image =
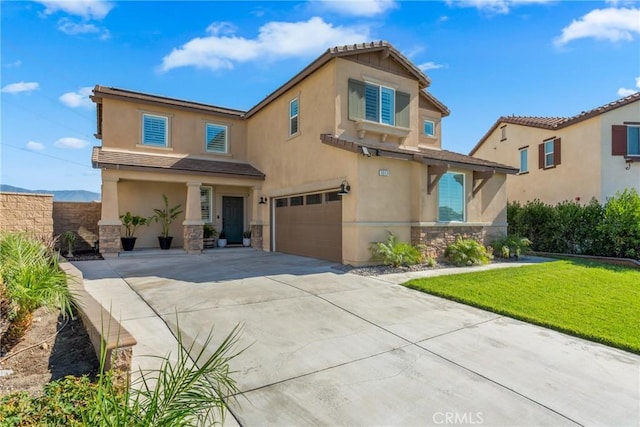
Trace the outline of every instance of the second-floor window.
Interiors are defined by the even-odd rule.
[[[629,155],[640,156],[640,126],[627,126],[627,154]]]
[[[528,172],[528,150],[527,148],[524,148],[520,149],[520,164],[519,173],[524,173]]]
[[[561,138],[555,138],[546,140],[538,146],[539,164],[539,168],[542,169],[551,168],[561,164]]]
[[[429,137],[434,137],[435,135],[435,124],[433,121],[429,120],[425,120],[423,125],[423,129],[424,135],[428,136]]]
[[[364,120],[399,127],[409,128],[410,124],[409,118],[410,96],[408,93],[401,92],[386,86],[350,79],[348,88],[349,116],[349,120]]]
[[[168,146],[168,117],[149,114],[143,114],[142,119],[142,144],[151,146],[166,147]]]
[[[291,136],[297,134],[299,131],[299,98],[295,98],[290,101],[289,110],[289,135]]]
[[[205,127],[205,139],[206,151],[216,153],[228,153],[228,137],[227,126],[207,123]]]

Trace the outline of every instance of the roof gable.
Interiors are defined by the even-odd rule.
[[[536,128],[554,130],[564,128],[583,121],[600,115],[615,109],[640,101],[640,92],[639,92],[606,104],[570,117],[548,117],[526,116],[501,116],[474,147],[469,154],[473,155],[493,132],[502,124],[514,124]]]

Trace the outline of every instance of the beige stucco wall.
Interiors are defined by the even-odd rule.
[[[601,123],[600,136],[602,143],[600,148],[602,161],[601,170],[601,202],[605,202],[607,198],[614,196],[616,192],[624,190],[626,188],[634,188],[640,192],[640,163],[636,162],[632,163],[626,163],[623,156],[612,156],[611,140],[612,136],[611,129],[612,125],[621,125],[625,122],[640,122],[640,101],[638,101],[605,113],[601,117]]]
[[[99,233],[97,225],[101,215],[101,202],[92,202],[88,203],[82,202],[53,202],[53,210],[54,234],[59,235],[67,231],[72,231],[78,234],[79,238],[76,242],[76,250],[89,250],[94,248],[94,244],[98,239]]]
[[[546,203],[554,204],[567,200],[579,199],[581,203],[586,203],[593,197],[600,199],[601,169],[600,171],[601,151],[599,146],[600,124],[600,117],[595,117],[560,130],[548,130],[512,124],[506,125],[506,140],[501,140],[500,126],[487,138],[482,146],[474,153],[474,157],[490,160],[519,168],[520,164],[520,147],[528,147],[528,173],[509,176],[507,180],[507,200],[525,202],[538,199]],[[539,170],[538,157],[538,145],[551,138],[561,138],[561,164],[553,168]]]
[[[190,155],[219,160],[225,160],[246,161],[246,123],[241,120],[209,114],[136,103],[108,98],[103,98],[102,127],[102,145],[106,148],[135,151],[156,154]],[[142,132],[141,130],[143,113],[167,116],[169,125],[169,148],[146,146],[141,145]],[[209,153],[205,151],[205,123],[224,125],[228,126],[228,154],[221,154]]]

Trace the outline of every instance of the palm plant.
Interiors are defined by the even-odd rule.
[[[73,251],[75,247],[75,243],[77,239],[76,233],[72,231],[66,231],[61,235],[62,241],[66,244],[67,248],[67,257],[71,258],[72,256],[73,258]]]
[[[181,203],[169,209],[168,197],[164,194],[162,194],[163,201],[163,205],[164,205],[162,209],[154,208],[154,215],[149,219],[157,223],[160,222],[162,229],[162,237],[169,237],[169,228],[172,222],[183,212],[180,208],[181,208]]]
[[[466,266],[484,264],[489,263],[493,257],[489,250],[480,243],[473,239],[463,239],[460,235],[456,239],[455,243],[450,244],[445,251],[445,255],[452,264],[459,266]]]
[[[136,215],[132,215],[128,210],[125,214],[120,216],[120,218],[125,229],[125,237],[129,238],[130,237],[134,237],[135,233],[139,227],[147,224],[148,219],[144,217]]]
[[[388,231],[388,239],[384,242],[373,243],[370,249],[375,257],[380,258],[385,265],[390,265],[393,267],[398,267],[402,265],[408,266],[417,264],[421,262],[423,257],[419,249],[407,242],[403,242],[394,234]]]
[[[72,311],[73,296],[67,285],[67,275],[59,269],[57,259],[49,248],[42,242],[23,233],[13,233],[0,236],[0,276],[4,285],[4,291],[9,304],[8,316],[12,323],[12,335],[15,339],[22,335],[30,325],[33,311],[42,306],[60,309],[63,316],[70,315]]]

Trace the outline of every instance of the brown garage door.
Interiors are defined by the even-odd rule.
[[[342,263],[342,206],[341,199],[336,192],[328,192],[300,196],[284,197],[275,200],[275,251],[318,258]]]

